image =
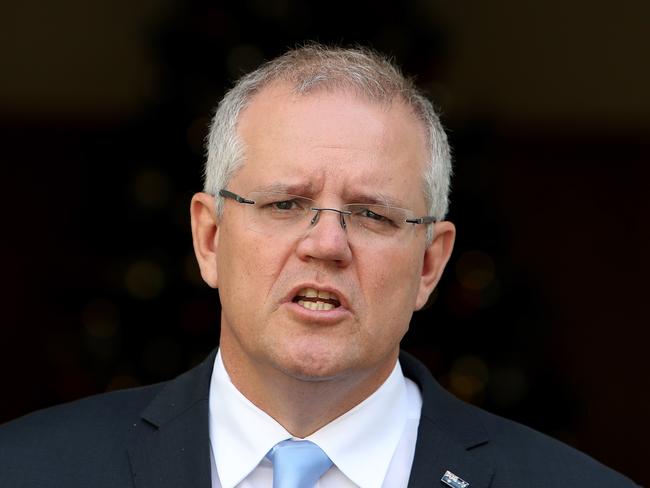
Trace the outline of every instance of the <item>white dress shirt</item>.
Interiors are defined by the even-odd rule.
[[[306,438],[319,446],[330,458],[334,464],[318,481],[315,488],[345,488],[350,487],[373,488],[398,488],[407,486],[413,460],[422,403],[421,393],[415,383],[404,377],[398,361],[391,374],[375,392],[354,408],[334,420]],[[272,447],[280,441],[295,438],[275,420],[248,400],[231,382],[219,352],[216,357],[210,384],[209,401],[209,421],[212,469],[212,488],[272,488],[273,465],[265,456]]]

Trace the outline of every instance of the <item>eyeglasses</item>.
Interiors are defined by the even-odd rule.
[[[326,211],[338,213],[340,225],[347,232],[350,239],[367,240],[385,240],[399,238],[419,225],[427,225],[436,222],[435,218],[431,216],[416,217],[412,211],[401,208],[378,204],[355,203],[343,205],[341,209],[318,207],[315,201],[305,197],[278,192],[252,192],[245,198],[225,189],[220,189],[219,196],[244,204],[247,212],[246,217],[251,229],[257,232],[272,236],[282,233],[298,236],[303,235],[318,222],[322,212]]]

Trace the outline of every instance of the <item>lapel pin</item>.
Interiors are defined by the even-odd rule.
[[[452,488],[467,488],[470,484],[451,472],[447,470],[441,479],[441,482],[448,486]]]

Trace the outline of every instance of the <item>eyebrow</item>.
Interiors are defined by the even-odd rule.
[[[283,193],[299,196],[310,195],[313,190],[313,183],[299,183],[295,184],[277,183],[273,184],[257,187],[253,190],[255,191]]]
[[[348,195],[348,201],[351,203],[358,203],[382,205],[397,208],[405,208],[404,202],[383,193],[374,193],[370,194],[357,192],[358,193],[352,193]]]
[[[406,208],[404,202],[384,193],[379,192],[365,193],[360,191],[344,192],[345,199],[349,204],[358,203],[367,204],[384,205],[395,208]],[[314,185],[310,182],[290,184],[284,183],[275,183],[254,188],[254,191],[282,193],[299,196],[303,196],[314,199],[313,192]]]

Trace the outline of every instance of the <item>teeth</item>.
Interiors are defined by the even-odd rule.
[[[312,298],[317,298],[315,297],[326,299],[336,299],[336,295],[327,291],[322,291],[311,288],[304,288],[299,291],[297,295]]]
[[[302,300],[298,302],[298,304],[305,308],[312,310],[318,310],[319,306],[319,303],[306,301]]]
[[[297,303],[303,307],[311,310],[324,311],[331,310],[335,308],[333,304],[317,301],[319,302],[314,302],[301,300]]]
[[[296,298],[299,305],[306,309],[320,311],[326,311],[334,309],[338,304],[338,300],[337,295],[328,291],[323,291],[312,288],[302,288],[297,294]],[[333,301],[337,303],[332,303]]]

